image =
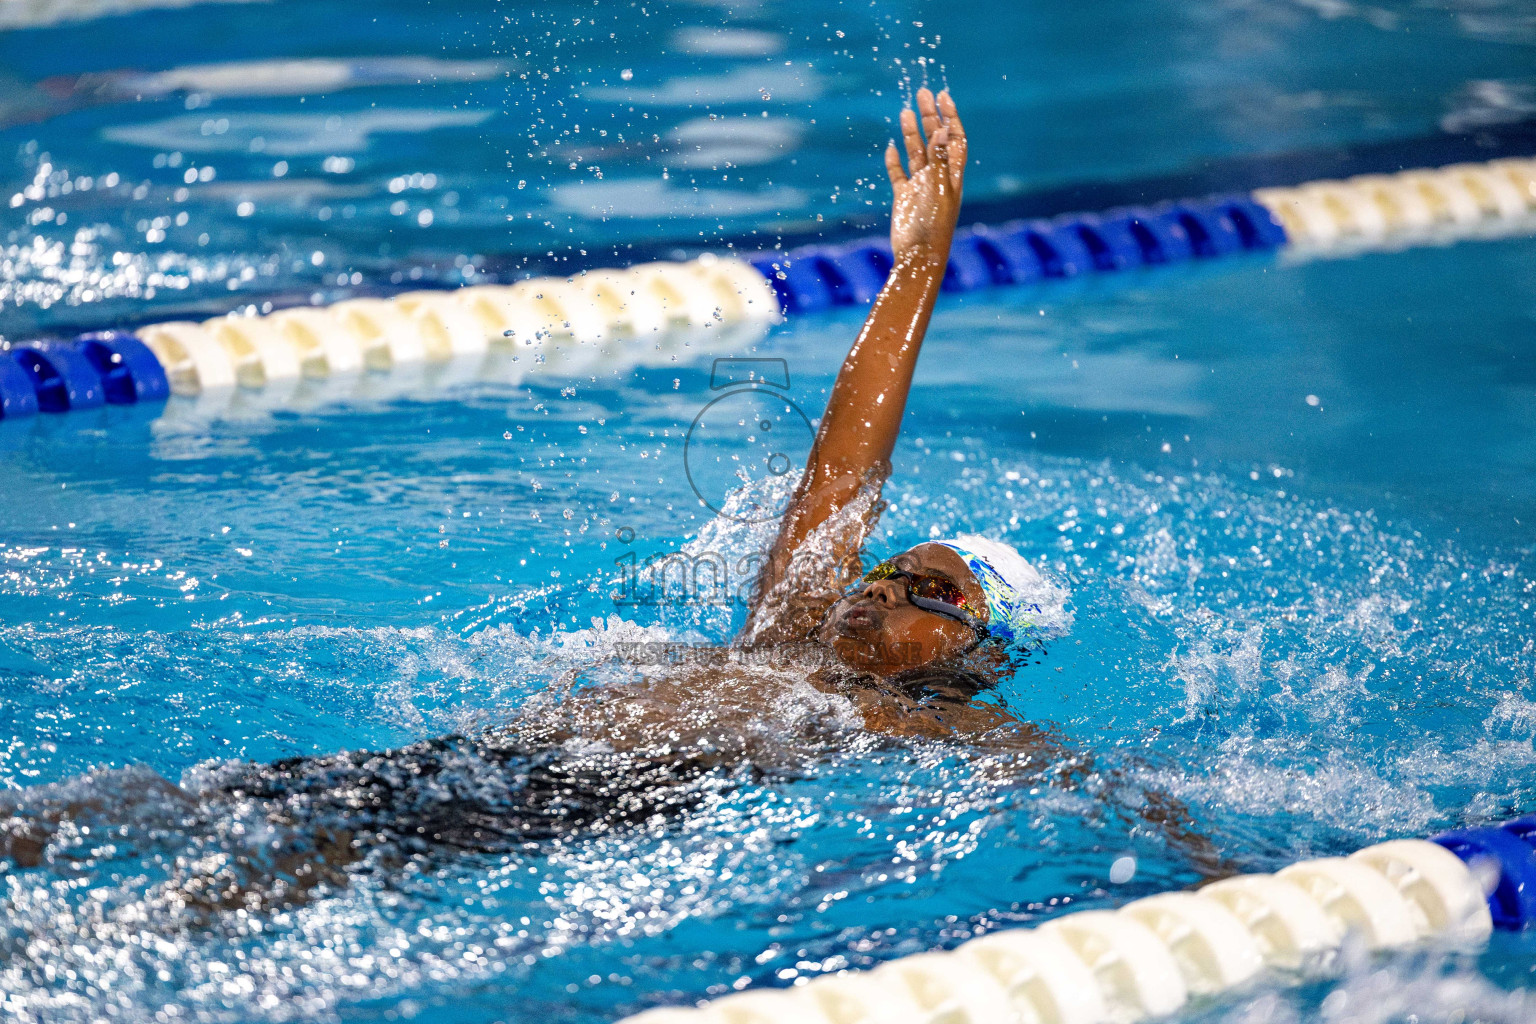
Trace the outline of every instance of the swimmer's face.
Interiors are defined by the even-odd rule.
[[[860,671],[887,676],[962,653],[976,643],[976,631],[958,619],[917,607],[908,599],[906,580],[899,578],[872,581],[852,590],[831,606],[818,632],[818,639],[832,648],[843,662]],[[960,587],[977,619],[987,620],[986,597],[962,557],[951,548],[926,542],[889,559],[899,570],[945,576]]]

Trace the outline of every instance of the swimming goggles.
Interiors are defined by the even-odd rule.
[[[890,579],[899,579],[905,583],[907,598],[915,607],[958,620],[975,630],[982,639],[988,634],[986,624],[975,615],[964,593],[956,582],[943,575],[902,570],[887,560],[876,565],[857,583],[846,589],[845,593],[850,596],[862,592],[870,583]]]

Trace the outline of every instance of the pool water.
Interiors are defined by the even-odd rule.
[[[1536,240],[1514,239],[1327,261],[1246,260],[943,299],[921,361],[872,553],[967,530],[1012,541],[1070,595],[1059,633],[995,697],[1094,759],[1098,787],[1028,786],[954,742],[881,743],[854,734],[783,776],[736,776],[666,821],[524,854],[447,856],[408,868],[375,867],[310,905],[189,927],[146,894],[165,874],[218,842],[183,830],[66,834],[52,863],[0,880],[0,997],[10,1020],[603,1022],[637,1010],[952,946],[977,933],[1196,883],[1199,873],[1154,824],[1101,794],[1116,777],[1167,790],[1241,871],[1536,810],[1536,697],[1531,684],[1536,498]],[[519,11],[499,5],[212,4],[10,29],[0,40],[8,164],[0,322],[4,336],[386,289],[396,274],[452,284],[524,256],[546,268],[588,246],[682,247],[832,224],[885,193],[866,188],[912,61],[930,58],[972,114],[972,196],[1173,171],[1231,154],[1321,148],[1529,116],[1536,29],[1521,4],[1112,4],[1092,15],[979,5],[628,6],[604,1]],[[724,640],[740,611],[617,603],[626,560],[710,546],[735,559],[755,551],[764,526],[719,521],[686,484],[682,438],[710,400],[714,356],[782,358],[794,403],[815,418],[859,320],[847,311],[783,324],[744,348],[701,333],[676,359],[409,397],[210,420],[175,404],[0,423],[6,486],[0,489],[0,777],[8,788],[60,783],[102,767],[131,773],[74,787],[110,796],[155,771],[196,790],[220,762],[382,748],[504,721],[576,673],[607,674],[619,642]],[[1530,941],[1501,935],[1478,957],[1345,958],[1330,975],[1194,1004],[1185,1019],[1230,1022],[1532,1019]],[[193,63],[326,58],[358,61],[350,87],[291,94],[298,70],[242,71],[243,93],[220,96],[207,70],[146,80]]]

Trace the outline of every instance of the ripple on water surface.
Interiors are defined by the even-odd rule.
[[[466,987],[518,1005],[528,1020],[594,1020],[639,998],[798,977],[950,943],[997,925],[1028,922],[1066,906],[1103,904],[1195,880],[1188,863],[1133,811],[1076,791],[1021,785],[947,744],[880,745],[850,734],[844,752],[829,751],[794,777],[759,780],[726,772],[680,815],[639,829],[513,854],[361,863],[343,888],[296,910],[219,917],[194,927],[154,894],[188,865],[248,843],[261,818],[235,809],[187,823],[105,821],[67,834],[50,866],[6,876],[7,988],[19,1013],[38,1019],[91,1019],[111,1007],[179,1006],[192,1019],[338,1019],[404,996],[429,1006]],[[1529,807],[1534,713],[1525,693],[1529,588],[1522,555],[1489,553],[1365,511],[1340,510],[1288,492],[1285,479],[1146,472],[1064,457],[953,459],[938,448],[922,454],[922,473],[896,477],[873,551],[970,529],[1015,541],[1069,592],[1067,628],[999,694],[1024,717],[1056,722],[1068,743],[1093,755],[1099,779],[1134,777],[1190,801],[1204,829],[1248,870]],[[196,764],[390,745],[501,721],[575,672],[609,679],[615,643],[720,636],[723,618],[632,627],[611,616],[612,564],[595,555],[528,605],[494,598],[467,619],[452,611],[412,628],[190,620],[172,628],[105,626],[69,597],[63,623],[8,624],[0,634],[11,687],[4,708],[14,739],[2,758],[12,784],[62,779],[96,764],[147,764],[175,778]],[[1434,1007],[1471,999],[1493,1020],[1518,1019],[1519,1001],[1450,966],[1407,958],[1355,972],[1319,995],[1263,996],[1217,1017],[1298,1021],[1364,1004],[1385,976]],[[80,555],[43,544],[8,547],[7,602],[58,590],[85,597]],[[762,542],[762,527],[714,530],[704,541],[737,555]],[[144,788],[145,768],[75,786]],[[536,626],[554,608],[596,621],[583,627]],[[1110,883],[1109,863],[1129,853],[1139,867],[1129,883]],[[163,577],[188,551],[169,544],[155,573]],[[194,793],[205,768],[183,776]],[[1497,945],[1484,969],[1500,975]]]

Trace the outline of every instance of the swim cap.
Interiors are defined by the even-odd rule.
[[[954,539],[934,542],[955,550],[965,561],[986,596],[989,610],[988,630],[991,635],[1011,640],[1031,637],[1040,632],[1042,613],[1042,596],[1049,602],[1056,589],[1011,545],[976,535],[960,535]]]

